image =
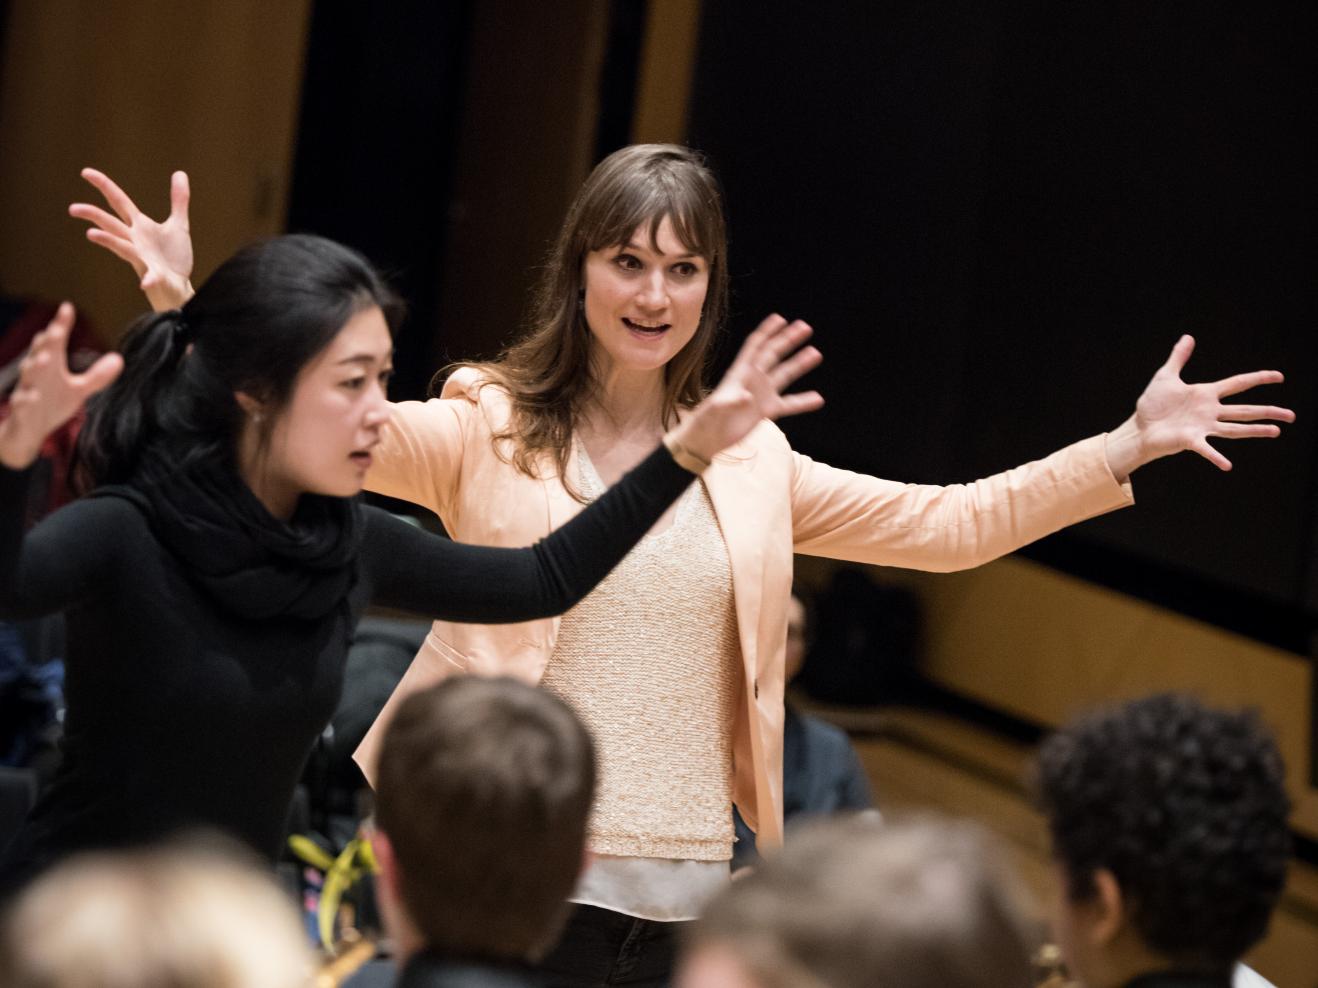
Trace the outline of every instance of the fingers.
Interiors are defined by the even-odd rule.
[[[1272,370],[1239,374],[1216,382],[1212,385],[1219,398],[1237,394],[1257,386],[1268,384],[1280,383],[1284,382],[1284,376],[1281,372]]]
[[[48,364],[52,353],[63,353],[75,319],[75,310],[70,302],[62,302],[45,328],[33,336],[28,353],[24,360],[24,369],[38,369]]]
[[[816,391],[787,394],[782,397],[778,411],[774,418],[780,418],[815,411],[823,406],[824,398]]]
[[[137,270],[144,270],[145,266],[137,249],[130,241],[115,237],[99,229],[89,228],[86,232],[87,238],[95,244],[109,250],[117,256],[131,265]]]
[[[112,352],[103,355],[84,372],[75,377],[75,384],[84,399],[102,390],[114,381],[123,369],[124,363],[122,356],[118,353]]]
[[[82,170],[81,176],[101,193],[111,207],[124,223],[131,225],[134,217],[138,212],[137,207],[121,188],[102,172],[89,167]]]
[[[131,236],[130,228],[122,221],[96,206],[84,203],[70,204],[68,211],[70,216],[89,222],[110,235],[128,240]]]
[[[758,367],[757,359],[770,338],[787,325],[787,321],[777,314],[772,314],[763,320],[746,338],[733,361],[729,371],[738,366],[749,363]]]
[[[822,360],[822,355],[817,348],[810,346],[802,349],[770,371],[769,378],[776,390],[782,391],[795,381],[818,365]]]
[[[807,340],[813,333],[813,329],[803,321],[795,320],[781,328],[767,339],[756,358],[760,369],[768,373],[786,356]]]
[[[180,220],[184,229],[188,229],[188,210],[190,199],[190,184],[186,172],[180,170],[173,173],[171,177],[171,218]]]
[[[1161,369],[1174,375],[1178,376],[1193,352],[1195,345],[1194,337],[1187,335],[1182,335],[1174,346],[1167,360]]]
[[[48,325],[38,336],[44,336],[52,342],[63,342],[68,336],[72,329],[76,314],[74,306],[69,301],[65,301],[60,304]]]
[[[1223,471],[1229,471],[1232,467],[1231,462],[1203,439],[1198,439],[1190,448]]]
[[[1295,414],[1292,410],[1277,406],[1247,405],[1225,404],[1218,415],[1218,420],[1222,422],[1248,422],[1262,420],[1268,420],[1286,422],[1295,422]]]
[[[1211,433],[1216,436],[1232,439],[1261,438],[1275,438],[1279,436],[1281,431],[1279,426],[1268,424],[1250,424],[1220,423]]]

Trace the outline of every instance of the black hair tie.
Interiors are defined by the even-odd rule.
[[[177,309],[172,312],[174,317],[173,326],[173,335],[176,342],[181,345],[186,345],[192,342],[192,333],[190,325],[184,316],[181,309]]]

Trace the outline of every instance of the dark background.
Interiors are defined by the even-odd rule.
[[[1318,611],[1315,500],[1315,261],[1313,175],[1315,8],[1302,4],[958,2],[868,5],[706,0],[689,112],[689,143],[707,152],[724,183],[731,217],[734,308],[722,354],[769,310],[811,320],[827,360],[808,382],[828,396],[827,410],[785,425],[796,448],[837,465],[913,482],[957,483],[1006,468],[1120,423],[1181,332],[1199,340],[1185,376],[1204,381],[1242,370],[1278,367],[1291,379],[1258,399],[1292,406],[1300,417],[1280,442],[1219,443],[1237,467],[1228,475],[1190,454],[1145,467],[1135,481],[1139,509],[1099,518],[1025,550],[1035,559],[1304,654]],[[434,309],[440,288],[456,121],[472,4],[360,6],[317,3],[313,22],[289,225],[352,242],[394,273],[413,306],[412,329],[399,340],[397,397],[421,396],[437,353],[466,357],[461,327],[439,325]],[[613,2],[601,75],[597,156],[626,142],[645,2]],[[334,122],[345,111],[363,123],[362,139],[345,148]]]
[[[1153,464],[1135,478],[1139,509],[1097,519],[1029,550],[1035,557],[1303,652],[1318,604],[1315,559],[1315,291],[1312,125],[1315,8],[1283,4],[965,2],[810,5],[719,0],[705,4],[690,142],[710,153],[725,183],[732,219],[737,328],[773,308],[811,320],[827,360],[812,382],[828,396],[827,411],[786,424],[795,446],[832,463],[912,482],[970,481],[1120,423],[1181,332],[1199,341],[1185,377],[1202,381],[1246,369],[1280,367],[1291,379],[1262,400],[1293,406],[1299,418],[1279,443],[1220,444],[1237,469],[1227,476],[1192,454]]]

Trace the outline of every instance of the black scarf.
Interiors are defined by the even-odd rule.
[[[181,560],[192,579],[226,611],[241,619],[260,620],[283,615],[318,620],[344,601],[356,580],[362,528],[359,506],[355,499],[303,494],[289,523],[274,518],[232,467],[211,461],[180,466],[177,459],[158,447],[147,452],[131,482],[95,489],[93,496],[120,496],[141,507],[160,543]]]

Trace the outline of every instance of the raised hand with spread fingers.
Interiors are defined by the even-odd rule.
[[[0,465],[15,470],[25,469],[35,461],[46,438],[74,415],[90,396],[108,386],[122,370],[123,360],[118,353],[105,354],[83,373],[70,373],[67,361],[67,346],[75,315],[73,306],[65,301],[45,330],[34,337],[28,353],[21,362],[19,379],[11,395],[9,413],[0,423]]]
[[[190,194],[189,181],[186,172],[176,171],[171,177],[171,212],[163,222],[158,222],[145,215],[119,186],[101,171],[85,167],[80,175],[103,195],[114,214],[89,203],[70,204],[69,215],[93,224],[87,230],[88,239],[129,263],[137,274],[140,287],[156,312],[180,307],[195,293],[190,281],[193,263],[193,254],[188,213]]]
[[[1231,469],[1231,462],[1208,442],[1208,438],[1246,439],[1279,437],[1281,427],[1271,423],[1295,421],[1294,411],[1280,406],[1225,403],[1223,399],[1265,384],[1281,383],[1284,378],[1280,371],[1264,370],[1234,375],[1218,381],[1193,384],[1187,383],[1180,376],[1195,347],[1194,338],[1186,334],[1178,340],[1164,365],[1159,368],[1137,401],[1135,414],[1107,436],[1106,448],[1109,465],[1117,479],[1124,480],[1138,467],[1160,457],[1193,450],[1223,471]]]

